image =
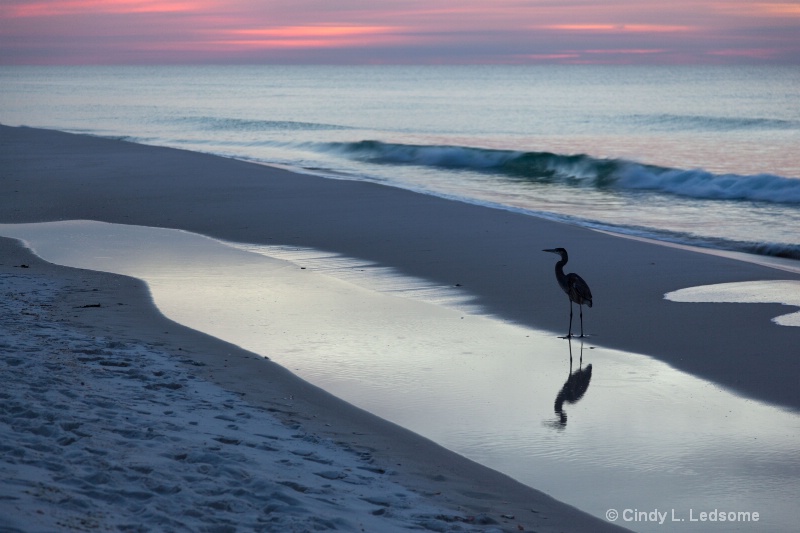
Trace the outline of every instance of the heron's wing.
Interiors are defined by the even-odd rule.
[[[587,283],[578,275],[574,273],[567,274],[567,285],[569,289],[569,293],[570,299],[579,304],[588,304],[591,308],[592,300],[592,293]]]

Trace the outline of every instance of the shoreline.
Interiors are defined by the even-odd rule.
[[[309,247],[396,268],[400,273],[468,291],[486,312],[509,321],[563,334],[568,318],[565,298],[552,278],[553,260],[540,250],[562,245],[571,251],[568,271],[578,272],[590,283],[596,302],[586,314],[586,325],[593,341],[606,347],[650,355],[678,369],[712,381],[739,394],[798,411],[800,406],[800,361],[787,357],[796,345],[799,332],[770,322],[786,308],[778,304],[675,303],[663,299],[666,293],[688,287],[738,281],[800,279],[800,275],[724,257],[617,236],[521,214],[444,199],[371,183],[328,179],[217,156],[47,130],[0,126],[1,159],[11,193],[0,198],[1,223],[80,219],[181,229],[232,242]]]

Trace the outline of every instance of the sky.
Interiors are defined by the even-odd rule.
[[[0,7],[0,64],[431,64],[800,64],[800,0],[782,1],[704,0],[67,0],[2,0]]]

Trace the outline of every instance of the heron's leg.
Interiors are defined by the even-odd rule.
[[[579,305],[580,316],[581,330],[581,337],[584,337],[582,319],[582,305]]]
[[[571,343],[571,338],[569,337],[567,337],[567,339],[569,343],[570,366],[570,376],[572,372],[573,360]]]
[[[571,299],[570,301],[570,315],[569,328],[567,338],[569,339],[571,336],[571,326],[573,314],[572,305]]]

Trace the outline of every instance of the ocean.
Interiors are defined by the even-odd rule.
[[[371,181],[610,231],[711,248],[800,259],[800,70],[782,67],[454,66],[101,66],[44,67],[0,67],[0,123],[55,129],[211,153],[280,166],[333,178]]]

